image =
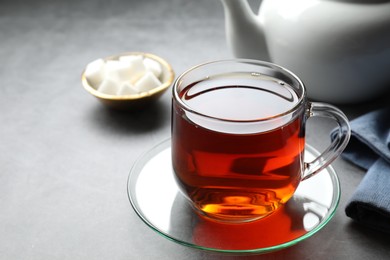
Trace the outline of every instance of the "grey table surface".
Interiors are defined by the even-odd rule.
[[[0,200],[0,259],[387,259],[390,255],[389,235],[356,224],[345,215],[344,210],[346,203],[363,176],[363,171],[339,158],[333,164],[341,180],[342,195],[339,207],[333,219],[319,232],[309,239],[285,250],[262,256],[232,256],[212,254],[178,245],[158,235],[144,224],[131,208],[126,192],[129,170],[140,155],[170,135],[170,91],[163,95],[154,106],[132,113],[122,113],[106,109],[81,87],[80,74],[86,64],[94,59],[128,51],[143,51],[157,54],[169,61],[177,74],[194,65],[208,60],[230,58],[231,54],[225,42],[224,17],[221,3],[217,0],[190,0],[100,1],[0,0],[0,7]],[[308,126],[308,139],[312,146],[320,148],[326,145],[328,133],[327,124],[314,119]],[[340,106],[351,119],[371,110],[389,103],[390,95],[384,95],[380,99],[361,104]]]

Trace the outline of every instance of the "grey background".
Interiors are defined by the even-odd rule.
[[[223,5],[217,0],[188,0],[100,1],[0,0],[0,248],[0,259],[375,259],[386,259],[390,254],[389,235],[357,225],[344,215],[344,206],[365,173],[339,158],[333,165],[340,177],[342,192],[341,202],[335,216],[325,228],[311,238],[291,248],[269,255],[243,257],[216,255],[180,246],[158,235],[141,222],[130,206],[126,192],[126,182],[130,168],[140,155],[170,135],[170,92],[166,93],[153,107],[133,113],[124,113],[108,110],[81,88],[80,75],[85,65],[94,59],[128,51],[145,51],[159,55],[171,63],[177,75],[189,67],[208,60],[232,57],[225,43]],[[310,144],[319,149],[327,145],[328,123],[312,119],[308,125],[308,139]],[[340,106],[351,119],[361,114],[389,103],[390,95],[386,94],[380,99],[363,104]]]

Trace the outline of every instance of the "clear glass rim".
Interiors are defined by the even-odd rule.
[[[223,60],[220,60],[205,62],[198,65],[192,67],[183,72],[175,81],[173,85],[172,91],[172,95],[175,102],[184,110],[202,117],[223,122],[238,123],[247,123],[264,122],[269,121],[292,114],[304,105],[306,101],[306,89],[301,79],[289,70],[283,67],[270,62],[263,61],[250,59],[227,59]],[[296,81],[303,92],[298,96],[298,100],[293,107],[283,112],[266,118],[262,118],[246,120],[239,120],[222,118],[208,115],[197,111],[192,108],[185,103],[179,96],[179,91],[178,91],[180,84],[184,77],[185,77],[193,71],[204,68],[204,67],[215,64],[221,64],[224,63],[236,63],[249,64],[263,67],[267,67],[279,72],[283,73],[291,79]]]

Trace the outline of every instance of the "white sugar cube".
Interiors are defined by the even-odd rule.
[[[106,78],[109,78],[118,82],[122,80],[121,78],[121,74],[125,74],[124,71],[126,71],[126,65],[128,64],[123,64],[123,63],[117,60],[109,60],[107,61],[106,61],[105,65],[106,75],[105,73]],[[127,70],[129,69],[128,67]]]
[[[112,95],[116,95],[118,91],[118,85],[117,81],[114,80],[109,78],[105,78],[99,86],[98,89],[99,92],[106,94]]]
[[[94,61],[93,61],[87,65],[86,69],[85,70],[85,76],[91,86],[97,89],[97,88],[102,81],[104,80],[105,74],[105,64],[103,60],[104,59],[98,59]]]
[[[119,61],[124,62],[128,62],[130,63],[134,61],[134,60],[138,60],[143,59],[142,55],[124,55],[126,56],[121,56],[119,57]]]
[[[137,90],[136,90],[132,84],[128,82],[124,82],[119,88],[119,90],[117,94],[118,95],[129,95],[138,94]]]
[[[119,81],[129,81],[133,83],[143,76],[146,71],[145,65],[143,63],[143,57],[138,55],[131,58],[119,60],[115,60],[107,61],[106,67],[108,72],[107,76]]]
[[[154,75],[158,78],[159,78],[162,72],[162,70],[161,66],[158,62],[154,60],[149,58],[145,58],[143,61],[144,64],[147,70],[153,72]]]
[[[140,92],[146,92],[161,85],[162,84],[160,81],[152,72],[148,71],[134,84],[135,89]]]
[[[131,62],[131,72],[130,72],[132,76],[131,82],[133,83],[142,77],[147,71],[143,63],[143,60],[141,56],[140,59],[136,59]]]

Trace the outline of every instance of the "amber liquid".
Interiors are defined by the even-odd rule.
[[[183,110],[174,99],[172,110],[172,157],[175,176],[183,193],[202,214],[212,218],[224,221],[243,222],[261,218],[268,215],[289,199],[295,191],[300,181],[303,164],[304,139],[303,112],[300,111],[289,119],[279,120],[274,120],[270,123],[227,123],[205,119]],[[239,85],[228,85],[232,78],[211,78],[188,86],[181,91],[179,96],[189,107],[217,118],[246,121],[265,119],[291,109],[297,101],[297,96],[290,86],[273,78],[253,79],[251,75],[236,75],[235,80]]]

